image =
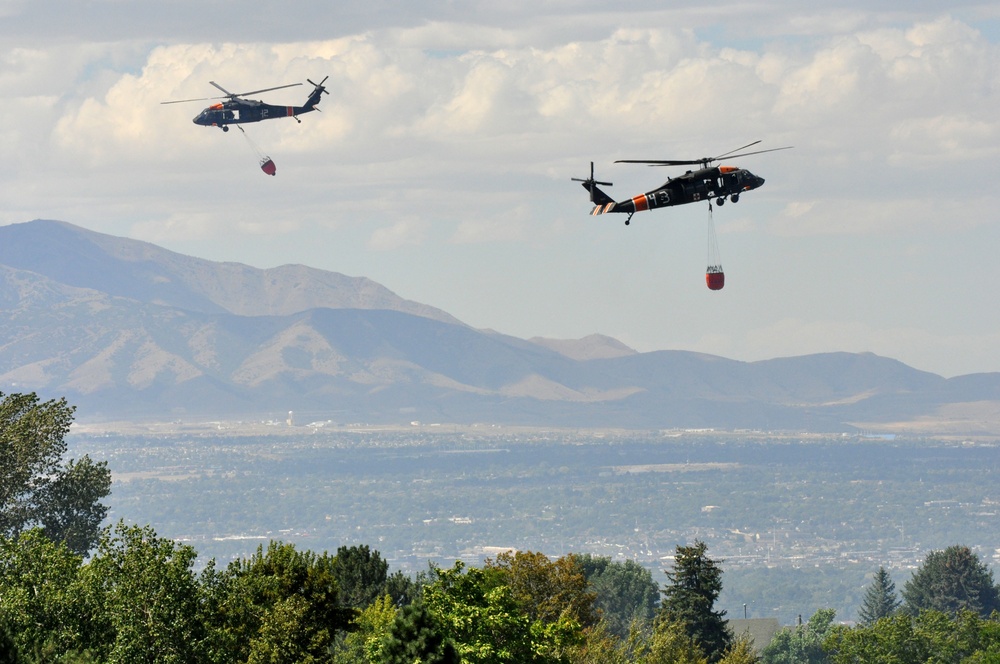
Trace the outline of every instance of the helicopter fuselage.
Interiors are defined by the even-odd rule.
[[[663,207],[714,200],[721,205],[727,198],[736,203],[743,192],[755,189],[763,185],[764,179],[745,169],[727,166],[719,166],[690,171],[679,177],[670,179],[658,188],[623,201],[614,201],[605,194],[602,200],[600,189],[593,185],[595,206],[591,212],[592,216],[608,213],[625,213],[631,215],[637,212]]]
[[[193,119],[194,123],[203,126],[217,126],[225,130],[227,125],[234,124],[254,123],[264,120],[282,117],[293,117],[316,109],[311,107],[299,106],[279,106],[252,100],[243,100],[239,101],[229,101],[214,104],[206,108]]]

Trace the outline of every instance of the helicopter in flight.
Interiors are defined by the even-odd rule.
[[[722,206],[727,199],[734,203],[738,202],[742,193],[758,188],[763,185],[764,179],[745,169],[731,166],[712,166],[717,161],[788,149],[792,146],[746,152],[741,152],[762,142],[759,140],[714,157],[689,160],[618,160],[614,163],[635,163],[653,166],[672,166],[695,165],[700,167],[696,170],[689,170],[681,176],[669,179],[658,188],[622,201],[616,201],[597,186],[613,186],[610,182],[597,181],[594,176],[594,166],[592,161],[590,177],[585,179],[575,178],[570,180],[581,182],[590,194],[590,199],[595,205],[591,212],[594,216],[609,213],[624,213],[628,215],[624,223],[629,226],[633,213],[663,207],[706,201]]]
[[[220,99],[227,100],[222,102],[213,104],[203,110],[193,119],[194,123],[203,126],[218,126],[226,133],[229,129],[228,125],[236,125],[283,117],[293,117],[297,122],[302,123],[297,116],[318,109],[317,106],[323,93],[329,94],[324,86],[327,76],[318,84],[308,79],[306,80],[315,87],[303,106],[279,106],[244,98],[249,95],[302,85],[298,83],[233,94],[212,80],[210,84],[223,92],[224,96],[160,102],[168,104]]]

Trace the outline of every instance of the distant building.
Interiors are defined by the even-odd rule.
[[[729,619],[727,623],[730,630],[735,637],[747,632],[753,642],[754,651],[759,655],[770,643],[776,633],[781,627],[777,618],[763,618],[759,619]]]
[[[289,411],[286,423],[289,427],[294,426],[294,415],[293,411]]]

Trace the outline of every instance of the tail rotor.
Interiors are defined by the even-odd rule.
[[[585,179],[577,178],[571,178],[572,181],[581,182],[583,187],[589,191],[591,202],[597,203],[598,202],[595,198],[595,193],[596,185],[609,186],[613,186],[612,182],[597,181],[594,176],[594,162],[590,161],[590,177]]]
[[[330,77],[326,76],[321,82],[317,84],[309,79],[306,81],[314,86],[314,94],[317,92],[328,94],[329,93],[324,86],[325,81]]]

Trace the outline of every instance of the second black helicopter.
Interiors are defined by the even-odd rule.
[[[571,178],[581,183],[590,194],[590,199],[595,205],[591,211],[591,216],[609,213],[627,213],[625,224],[629,225],[633,215],[637,212],[663,207],[706,201],[722,206],[727,200],[737,203],[744,192],[753,190],[763,185],[764,179],[745,169],[732,166],[713,165],[716,161],[788,149],[792,146],[746,152],[741,152],[761,142],[759,140],[718,156],[689,160],[618,160],[614,163],[636,163],[654,166],[672,166],[695,165],[701,167],[696,170],[689,170],[681,176],[669,179],[658,188],[622,201],[616,201],[597,186],[613,186],[610,182],[597,181],[594,176],[594,167],[592,161],[590,178]]]
[[[193,119],[194,123],[203,126],[216,126],[225,131],[229,131],[229,126],[285,117],[293,117],[297,122],[301,122],[296,116],[316,110],[323,94],[329,94],[323,84],[329,77],[325,77],[319,84],[307,79],[314,87],[306,102],[301,106],[283,106],[268,104],[258,100],[246,99],[245,96],[302,85],[298,83],[233,94],[212,80],[210,84],[223,92],[225,96],[160,102],[164,104],[168,104],[219,99],[226,100],[207,107]]]

